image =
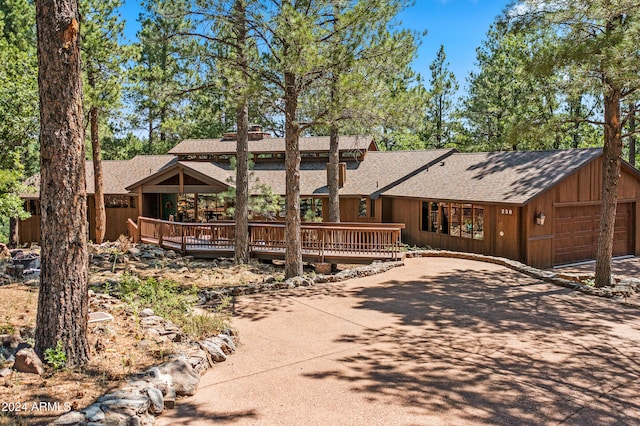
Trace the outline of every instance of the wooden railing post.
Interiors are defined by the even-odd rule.
[[[179,225],[181,230],[181,250],[183,254],[186,254],[186,247],[185,230],[185,226],[181,225]]]
[[[161,248],[163,244],[163,227],[164,227],[162,223],[159,223],[155,225],[158,227],[158,244]]]

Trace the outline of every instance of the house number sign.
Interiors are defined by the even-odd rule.
[[[511,209],[501,209],[501,214],[504,215],[513,215],[513,210]]]

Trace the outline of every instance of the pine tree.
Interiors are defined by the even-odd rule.
[[[80,53],[79,12],[77,0],[62,0],[55,2],[36,0],[36,11],[39,67],[41,172],[40,178],[41,226],[41,272],[36,325],[35,350],[42,357],[46,349],[56,347],[59,341],[63,345],[69,367],[81,366],[87,363],[90,354],[87,339],[88,295],[88,269],[84,132],[82,102],[82,83]]]
[[[426,113],[427,119],[427,123],[425,131],[427,144],[435,148],[441,148],[452,142],[453,113],[455,105],[454,100],[457,91],[459,87],[454,73],[449,71],[444,46],[441,45],[436,57],[430,66],[431,75],[429,95],[430,95]]]

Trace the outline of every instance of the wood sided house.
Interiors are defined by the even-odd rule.
[[[602,150],[597,148],[543,151],[481,153],[459,153],[452,149],[416,151],[379,151],[371,138],[344,136],[340,138],[341,183],[340,196],[341,221],[346,222],[403,223],[402,240],[406,244],[508,257],[541,268],[594,258],[598,232],[602,167]],[[230,162],[236,151],[235,135],[227,134],[224,139],[202,140],[185,140],[172,149],[168,155],[140,156],[124,161],[104,161],[103,166],[107,223],[106,239],[112,240],[127,232],[126,221],[141,216],[185,222],[212,222],[226,218],[226,206],[216,195],[232,186],[235,173]],[[328,216],[327,187],[328,137],[309,137],[300,139],[301,159],[301,205],[303,213],[311,209],[326,220]],[[623,161],[619,190],[619,203],[615,226],[614,256],[640,254],[640,172]],[[283,138],[272,138],[255,128],[250,134],[249,150],[253,155],[252,181],[267,185],[277,194],[285,194],[284,142]],[[33,216],[19,224],[20,243],[33,242],[39,239],[38,192],[24,195],[27,208]],[[90,231],[90,239],[95,235],[92,164],[88,162],[86,167]],[[38,175],[29,182],[38,188]]]

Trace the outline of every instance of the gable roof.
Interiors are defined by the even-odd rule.
[[[383,195],[447,200],[458,201],[508,203],[522,205],[546,190],[602,154],[601,148],[544,151],[493,152],[489,153],[456,153],[434,166],[385,191]]]
[[[179,155],[230,154],[236,154],[236,140],[208,139],[188,139],[181,142],[169,151],[169,154]],[[280,153],[285,152],[285,138],[266,138],[261,140],[249,141],[249,152],[256,153]],[[339,151],[362,151],[370,149],[375,149],[375,145],[371,137],[365,136],[340,136],[339,141]],[[300,152],[328,152],[329,148],[329,137],[321,136],[317,137],[303,137],[299,138]]]

